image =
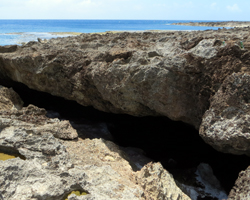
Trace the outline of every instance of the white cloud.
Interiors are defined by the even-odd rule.
[[[237,6],[239,5],[235,4],[231,6],[229,4],[227,7],[228,10],[234,12],[239,12],[242,10]]]

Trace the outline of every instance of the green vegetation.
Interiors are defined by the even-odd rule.
[[[243,42],[241,41],[238,43],[240,44],[240,48],[243,49],[244,47]]]

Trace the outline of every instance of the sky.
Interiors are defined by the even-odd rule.
[[[190,1],[184,0],[109,0],[34,0],[0,0],[0,19],[150,19],[155,20],[159,19],[164,20],[229,20],[250,21],[250,0],[217,0],[213,1],[209,0],[192,0]]]

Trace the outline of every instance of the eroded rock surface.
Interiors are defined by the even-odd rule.
[[[2,82],[6,80],[11,80],[23,83],[31,88],[76,101],[83,106],[92,106],[99,110],[107,112],[128,114],[136,116],[166,116],[173,120],[179,120],[200,128],[200,134],[204,140],[218,150],[226,153],[241,154],[249,155],[249,102],[249,59],[250,55],[247,45],[250,40],[249,28],[238,28],[229,30],[185,32],[156,32],[103,34],[85,34],[75,37],[52,39],[46,43],[30,42],[22,47],[3,47],[0,54],[0,74]],[[60,155],[68,157],[69,161],[63,159],[64,165],[77,166],[66,170],[75,180],[82,169],[90,179],[80,179],[78,184],[97,199],[99,194],[104,195],[103,198],[115,198],[121,194],[121,198],[150,198],[151,185],[144,187],[143,182],[151,184],[150,180],[137,179],[132,169],[141,165],[140,163],[128,164],[132,161],[115,148],[104,155],[92,146],[96,143],[104,152],[108,152],[109,144],[103,140],[76,140],[75,144],[86,152],[85,145],[97,153],[88,158],[93,167],[83,163],[83,155],[70,153],[70,148],[75,148],[72,141],[69,146],[66,141],[62,142],[59,138],[68,139],[76,138],[77,134],[68,122],[46,118],[44,110],[31,105],[23,108],[11,104],[5,108],[13,110],[1,110],[1,145],[18,149],[18,151],[33,162],[38,154],[33,156],[34,152],[28,153],[33,148],[40,155],[39,160],[48,159],[44,154],[56,157],[56,152],[61,151]],[[121,193],[107,193],[107,188],[112,187],[116,191],[121,191],[116,183],[120,181],[120,176],[124,176],[126,180],[122,185]],[[101,178],[99,183],[93,175],[99,170],[107,175],[104,182]],[[153,171],[161,168],[155,165],[142,168],[154,177]],[[159,189],[160,194],[152,194],[153,196],[168,197],[168,190]],[[114,166],[110,164],[113,160],[122,165],[123,171],[122,175],[117,171],[120,165]],[[103,193],[95,193],[108,181],[112,182],[112,186],[105,186]],[[43,145],[46,144],[58,143],[57,150]],[[28,145],[34,141],[28,139],[34,137],[41,146]],[[142,182],[137,185],[133,185],[136,179]],[[61,158],[55,162],[60,167]],[[61,190],[57,195],[59,196],[66,192]],[[87,195],[79,198],[93,198]],[[94,189],[93,184],[101,186]],[[173,197],[185,197],[181,194]],[[107,164],[98,166],[99,162]],[[52,158],[51,165],[55,165]],[[89,185],[83,181],[88,180]],[[82,131],[87,127],[81,127]],[[131,172],[131,176],[127,175]],[[109,178],[113,176],[117,178]]]
[[[194,26],[200,26],[217,27],[248,27],[250,26],[250,22],[248,21],[225,21],[223,22],[195,22],[179,23],[174,23],[171,25],[177,25]]]
[[[248,167],[245,171],[241,171],[239,174],[239,176],[235,183],[235,185],[231,191],[229,195],[229,196],[228,200],[248,200],[250,197],[250,179],[249,181],[250,173],[250,167]]]
[[[250,76],[246,73],[233,73],[232,75],[227,77],[227,79],[223,83],[218,91],[211,100],[211,104],[209,110],[205,113],[200,129],[200,134],[203,139],[209,144],[219,151],[227,153],[238,154],[245,154],[250,156],[250,126],[249,122],[250,114],[249,102],[250,98]]]
[[[9,89],[5,87],[1,86],[0,87],[0,110],[20,110],[22,108],[23,104],[22,100],[21,99],[17,93],[11,88]]]
[[[222,30],[215,32],[168,32],[118,33],[114,34],[108,33],[103,35],[93,34],[85,34],[75,37],[53,39],[44,44],[36,42],[32,42],[20,47],[14,52],[0,53],[0,70],[2,78],[8,78],[25,84],[31,88],[76,101],[85,106],[92,106],[105,112],[122,113],[138,116],[159,115],[166,116],[173,120],[179,120],[193,125],[198,129],[203,114],[209,105],[209,98],[218,88],[226,76],[234,71],[240,71],[244,64],[240,59],[241,52],[238,42],[249,36],[248,29],[239,31],[233,30],[228,31]]]
[[[135,199],[153,199],[150,192],[155,183],[159,189],[154,192],[157,199],[182,200],[191,200],[176,185],[173,178],[169,179],[164,179],[164,184],[159,184],[155,182],[151,183],[144,182],[149,177],[144,173],[145,167],[140,170],[132,160],[116,145],[112,142],[101,139],[84,139],[78,138],[74,140],[61,140],[66,134],[68,139],[74,139],[69,137],[77,132],[67,122],[56,119],[50,119],[45,116],[45,110],[32,105],[22,108],[13,110],[14,103],[13,96],[18,97],[12,89],[2,88],[10,99],[6,98],[11,106],[1,108],[0,119],[0,124],[1,128],[0,137],[0,150],[10,150],[19,152],[24,159],[16,158],[4,161],[0,161],[0,199],[27,200],[25,199],[40,200],[65,199],[73,191],[85,191],[88,195],[78,196],[72,194],[67,198],[76,200],[85,199],[97,200],[118,199],[124,200]],[[158,163],[154,164],[149,164],[154,168],[154,177],[162,181],[161,174],[165,174],[168,178],[172,176]],[[171,186],[166,190],[166,186]]]
[[[0,72],[2,79],[9,79],[23,83],[31,88],[75,101],[85,106],[92,106],[101,111],[128,114],[136,116],[166,116],[173,120],[179,120],[194,125],[198,130],[201,123],[203,115],[210,105],[210,99],[218,91],[222,84],[226,87],[227,82],[222,82],[234,73],[242,73],[249,74],[249,51],[243,48],[240,42],[247,43],[250,37],[248,27],[226,30],[186,32],[158,32],[118,33],[114,34],[108,33],[103,35],[95,34],[85,34],[75,37],[52,39],[45,44],[32,42],[18,48],[13,52],[0,53]],[[231,140],[222,137],[219,143],[217,138],[209,136],[208,131],[213,132],[213,123],[206,119],[208,111],[203,120],[201,135],[208,144],[217,143],[214,147],[220,151],[239,154],[248,154],[246,149],[249,139],[245,134],[246,130],[236,129],[241,132]],[[230,135],[228,127],[223,134]],[[216,102],[224,100],[216,100],[217,95],[213,98]],[[224,126],[227,121],[220,120]],[[236,95],[243,95],[239,91]],[[247,95],[244,101],[248,102]],[[209,113],[213,112],[211,106]],[[211,102],[212,107],[216,103]]]

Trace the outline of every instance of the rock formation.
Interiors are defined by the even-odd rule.
[[[250,26],[250,22],[248,21],[224,21],[222,22],[193,22],[177,23],[172,23],[172,25],[177,25],[194,26],[199,26],[216,27],[248,27]]]
[[[94,199],[98,200],[115,199],[152,199],[152,197],[157,197],[157,199],[182,200],[189,200],[190,198],[186,195],[177,187],[173,178],[159,163],[151,163],[136,172],[131,168],[136,166],[116,144],[102,139],[88,139],[62,140],[58,138],[71,139],[77,137],[76,130],[74,130],[68,122],[46,118],[44,109],[40,109],[32,105],[22,108],[22,102],[16,93],[11,89],[1,87],[1,98],[8,102],[8,107],[1,107],[0,118],[0,124],[1,128],[0,137],[0,151],[3,151],[22,155],[21,158],[10,159],[5,161],[0,161],[0,199],[11,199],[15,200],[38,199],[51,200],[58,199],[65,199],[73,191],[83,191],[88,194],[83,196],[70,195],[67,199]],[[150,175],[146,174],[148,167],[152,168],[152,178],[161,180],[161,184],[152,183],[149,179]],[[152,189],[156,184],[158,189],[154,191],[154,196],[151,196]],[[165,174],[168,178],[162,179],[160,174]]]
[[[218,89],[223,80],[234,71],[238,72],[245,66],[237,55],[241,52],[239,47],[233,45],[248,36],[248,29],[243,31],[198,32],[136,33],[121,33],[100,35],[96,34],[84,34],[80,36],[61,39],[53,39],[45,44],[32,42],[20,47],[14,52],[0,54],[1,78],[8,78],[25,84],[31,88],[76,101],[85,106],[92,106],[100,110],[108,112],[129,114],[135,116],[162,115],[174,120],[179,120],[193,125],[198,129],[203,115],[209,104],[209,99]],[[240,61],[235,66],[235,59]]]
[[[241,171],[237,180],[236,181],[235,185],[231,191],[228,197],[228,200],[234,200],[238,199],[243,200],[248,200],[250,196],[250,184],[249,180],[250,172],[250,167],[248,167],[245,171]]]
[[[249,57],[248,44],[250,40],[249,28],[237,28],[228,30],[183,32],[151,32],[91,34],[84,34],[74,37],[52,39],[44,43],[30,42],[22,46],[9,46],[0,48],[0,76],[2,84],[8,81],[14,81],[22,83],[33,89],[75,101],[84,106],[92,106],[101,111],[126,114],[137,116],[165,116],[173,120],[178,120],[192,125],[199,129],[201,138],[220,152],[250,155],[249,143],[250,141],[248,124],[249,112]],[[80,199],[138,199],[142,198],[147,199],[153,198],[164,199],[189,199],[176,186],[174,182],[166,183],[166,177],[171,177],[158,163],[145,165],[139,172],[132,172],[136,165],[114,144],[103,139],[66,141],[60,139],[77,139],[77,131],[73,129],[68,121],[47,118],[44,110],[31,105],[23,108],[18,104],[19,100],[9,91],[6,97],[1,98],[1,125],[0,146],[17,149],[27,160],[16,159],[0,163],[0,169],[1,176],[10,176],[13,172],[7,167],[11,164],[24,174],[39,169],[44,180],[32,179],[28,182],[35,187],[27,189],[25,179],[17,180],[7,183],[2,180],[3,184],[12,185],[11,187],[2,189],[4,198],[12,197],[17,199],[26,198],[38,198],[42,195],[48,199],[59,198],[73,190],[81,190],[91,193]],[[54,185],[44,181],[53,177],[58,182]],[[14,186],[18,180],[22,186],[14,192]],[[154,187],[158,188],[156,193],[151,193]],[[160,184],[154,182],[158,175]],[[56,184],[59,190],[53,190]],[[59,185],[65,182],[64,188]],[[38,186],[44,189],[38,191]],[[7,99],[8,95],[14,98]]]

